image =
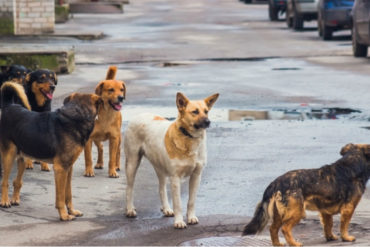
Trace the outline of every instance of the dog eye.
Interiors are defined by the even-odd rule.
[[[208,110],[205,110],[204,113],[207,114],[208,114]]]
[[[119,90],[122,92],[124,92],[124,89],[122,88]]]
[[[195,115],[198,115],[199,114],[199,110],[197,109],[191,112]]]
[[[114,90],[115,89],[112,88],[108,89],[108,92],[114,92]]]

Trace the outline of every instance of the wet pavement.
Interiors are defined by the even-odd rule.
[[[370,110],[368,106],[369,76],[368,59],[353,59],[347,31],[342,32],[331,42],[319,41],[314,22],[308,24],[308,29],[298,33],[287,30],[284,22],[268,22],[266,5],[244,5],[240,1],[202,0],[197,1],[131,0],[123,15],[75,15],[68,23],[56,26],[58,32],[74,31],[95,32],[103,31],[106,37],[99,40],[85,41],[68,37],[0,38],[0,46],[33,46],[73,47],[76,52],[76,69],[71,75],[60,75],[53,102],[54,110],[60,106],[65,96],[73,92],[93,92],[97,83],[104,78],[108,65],[118,65],[118,78],[127,82],[127,99],[122,110],[124,122],[122,128],[123,134],[130,119],[140,112],[155,112],[169,118],[176,118],[175,97],[177,91],[184,92],[190,99],[203,98],[216,92],[221,96],[210,113],[212,124],[208,132],[208,164],[204,171],[195,207],[201,223],[183,230],[173,230],[173,219],[162,216],[157,188],[158,184],[154,170],[145,159],[139,170],[135,187],[135,201],[138,217],[130,220],[124,216],[125,173],[123,168],[118,179],[107,178],[108,146],[105,142],[105,168],[97,171],[94,178],[83,177],[84,163],[82,154],[74,166],[72,190],[75,207],[84,212],[84,216],[72,222],[60,222],[54,206],[54,173],[41,172],[37,164],[34,170],[26,171],[20,206],[0,210],[0,245],[7,245],[258,245],[267,245],[269,238],[266,230],[256,238],[240,238],[241,230],[250,218],[266,186],[275,178],[288,170],[304,168],[314,168],[331,163],[340,158],[339,150],[345,143],[368,143]],[[370,239],[370,193],[366,192],[354,216],[350,230],[357,238],[356,243],[325,242],[317,215],[312,213],[294,229],[295,236],[307,245],[367,245]],[[229,122],[229,110],[273,111],[277,110],[307,112],[315,109],[324,110],[334,108],[353,109],[359,111],[335,119],[269,120],[252,121],[248,118]],[[182,193],[184,209],[186,204],[188,185],[185,180]],[[339,218],[335,218],[335,231],[337,234]],[[120,161],[124,167],[124,155]]]

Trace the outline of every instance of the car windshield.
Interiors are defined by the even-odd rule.
[[[354,3],[354,0],[328,0],[326,1],[325,2],[325,7],[328,8],[340,7],[347,6],[352,7]]]

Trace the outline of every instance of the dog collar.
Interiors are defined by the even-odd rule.
[[[186,136],[190,138],[194,138],[193,137],[184,127],[180,127],[179,130]]]

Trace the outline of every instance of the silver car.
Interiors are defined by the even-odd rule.
[[[318,8],[318,4],[319,0],[287,0],[286,20],[288,28],[292,28],[295,30],[302,30],[304,25],[304,21],[316,20],[317,18]]]
[[[353,55],[356,57],[366,57],[368,52],[368,47],[370,44],[370,0],[355,0],[355,2],[352,11],[352,39]]]

